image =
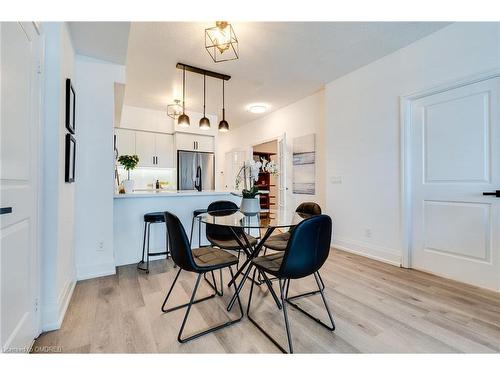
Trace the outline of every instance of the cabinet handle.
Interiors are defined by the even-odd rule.
[[[12,213],[12,207],[3,207],[1,208],[0,209],[0,215]]]

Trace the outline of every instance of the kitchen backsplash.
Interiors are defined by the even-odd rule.
[[[176,189],[176,180],[177,176],[176,172],[176,168],[136,168],[130,172],[130,177],[134,182],[134,189],[154,189],[155,187],[156,180],[159,180],[163,189],[174,190]],[[118,169],[118,173],[120,178],[120,182],[127,178],[127,171],[123,167],[119,166]]]

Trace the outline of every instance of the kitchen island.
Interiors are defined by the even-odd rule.
[[[195,190],[182,190],[176,191],[164,190],[162,191],[141,191],[128,194],[118,194],[114,196],[114,257],[116,266],[124,265],[138,262],[141,258],[142,252],[144,222],[143,215],[149,212],[170,211],[179,217],[189,238],[191,228],[192,214],[195,209],[207,208],[211,202],[219,200],[231,200],[240,206],[241,198],[228,191],[215,191],[209,190],[199,192]],[[165,224],[153,224],[151,227],[150,252],[158,252],[163,250],[165,245]],[[195,230],[193,236],[193,246],[198,246],[198,239],[197,224],[195,221]],[[202,244],[207,244],[204,234],[205,230],[202,226]],[[151,260],[162,257],[152,257]]]

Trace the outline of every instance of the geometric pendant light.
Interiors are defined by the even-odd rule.
[[[219,62],[238,59],[239,57],[239,53],[238,40],[234,32],[232,25],[226,21],[217,21],[216,26],[205,30],[205,47],[215,63]]]

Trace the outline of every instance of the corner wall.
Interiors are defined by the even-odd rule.
[[[77,109],[76,114],[77,141],[76,152],[76,206],[75,215],[76,229],[75,236],[77,279],[81,280],[115,273],[115,267],[113,245],[113,211],[114,177],[113,131],[114,117],[114,82],[125,83],[125,67],[104,61],[78,55],[76,55],[75,73],[77,85],[76,96]]]
[[[334,223],[334,246],[398,265],[401,263],[402,245],[400,176],[400,96],[426,89],[500,67],[500,23],[455,23],[328,84],[325,90],[327,161],[326,193],[327,213],[332,216]]]
[[[74,78],[74,52],[68,28],[66,23],[43,23],[42,29],[45,39],[45,58],[44,109],[43,132],[42,193],[41,192],[42,206],[41,222],[42,244],[41,258],[42,270],[41,274],[42,282],[41,294],[42,327],[43,331],[56,329],[60,327],[75,284],[74,241],[75,184],[68,184],[64,182],[65,172],[65,84],[66,78]]]

